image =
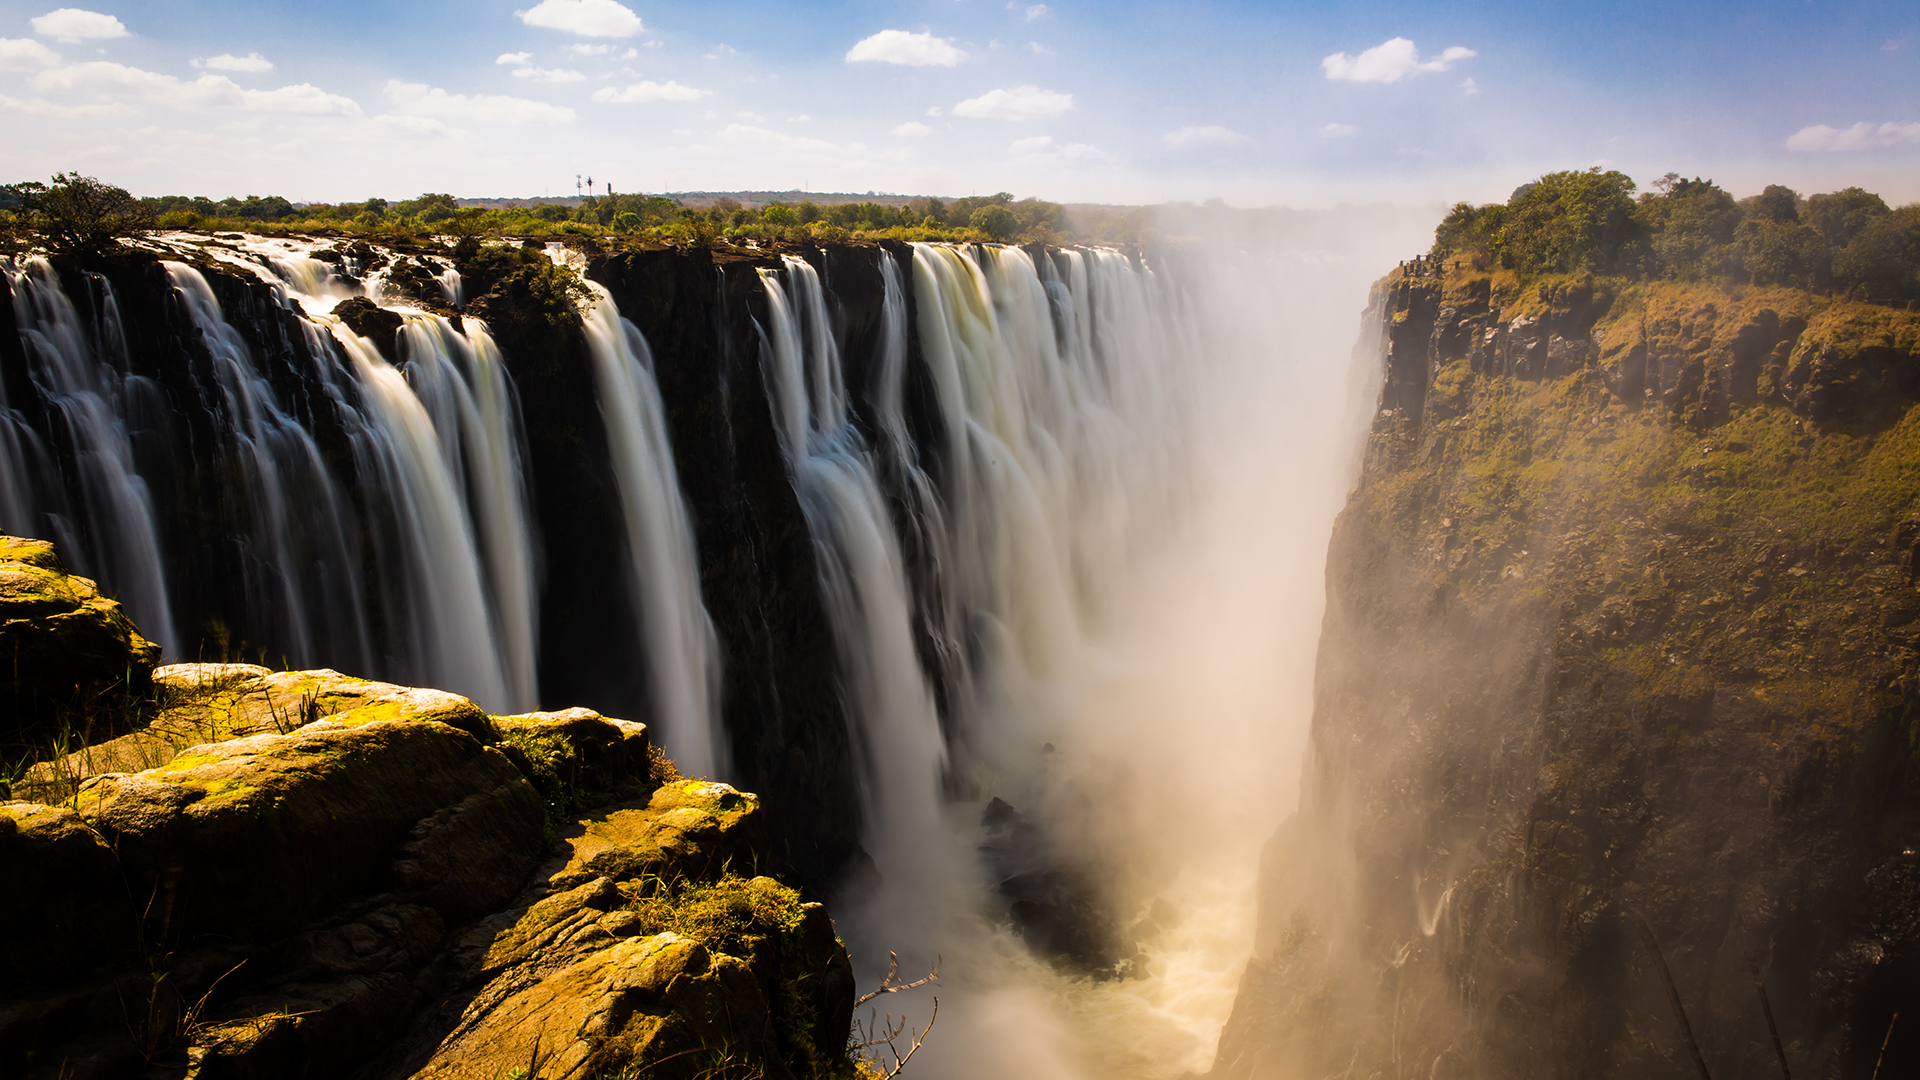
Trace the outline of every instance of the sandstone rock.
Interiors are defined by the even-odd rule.
[[[28,768],[15,786],[15,796],[51,801],[67,799],[86,778],[115,772],[139,772],[168,764],[183,747],[262,733],[286,733],[321,719],[346,727],[378,720],[433,720],[460,729],[486,744],[495,740],[491,719],[468,699],[442,691],[400,686],[351,677],[328,669],[278,672],[248,664],[172,664],[153,669],[157,712],[148,727]]]
[[[54,723],[62,719],[79,729],[87,724],[103,699],[144,694],[159,653],[158,646],[144,638],[122,611],[117,601],[101,596],[94,581],[67,572],[50,542],[0,536],[0,740],[37,741],[52,733]]]
[[[697,877],[716,876],[724,872],[752,874],[766,847],[766,835],[757,797],[716,782],[688,780],[666,784],[655,792],[646,809],[624,809],[586,819],[580,825],[580,833],[569,840],[573,851],[567,865],[551,879],[556,888],[567,888],[598,877],[622,882],[643,873]]]
[[[285,735],[263,734],[190,748],[160,768],[139,774],[95,776],[82,786],[76,800],[81,815],[116,849],[135,893],[165,892],[155,933],[166,940],[190,940],[205,934],[265,937],[293,932],[353,896],[389,888],[447,903],[450,915],[470,917],[509,898],[537,859],[541,817],[538,799],[510,762],[465,732],[436,721],[378,719],[361,724],[352,710]],[[382,713],[394,705],[385,698],[371,707]]]
[[[645,724],[608,718],[582,707],[561,711],[497,717],[493,720],[503,746],[550,800],[564,791],[576,797],[605,796],[646,781],[650,766],[650,742]]]

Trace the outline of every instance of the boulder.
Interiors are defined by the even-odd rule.
[[[146,693],[159,652],[158,646],[144,638],[123,612],[118,602],[101,595],[93,580],[68,573],[50,542],[0,535],[0,741],[38,743],[54,735],[61,723],[83,731],[128,699]]]

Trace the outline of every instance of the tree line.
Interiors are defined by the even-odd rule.
[[[555,203],[500,209],[463,206],[449,193],[429,193],[395,203],[379,198],[348,202],[296,204],[278,195],[221,198],[178,195],[139,198],[114,185],[75,173],[63,173],[46,183],[31,182],[0,186],[0,255],[36,246],[63,253],[99,253],[124,238],[155,229],[341,234],[399,242],[449,237],[470,247],[490,237],[604,237],[617,241],[654,241],[706,247],[748,241],[881,239],[1018,242],[1053,242],[1076,238],[1063,207],[1036,199],[1017,199],[1008,192],[951,200],[922,198],[900,207],[869,202],[823,205],[807,200],[748,208],[729,198],[698,209],[661,195],[611,193],[586,197],[573,206]]]
[[[1920,299],[1920,204],[1891,208],[1880,196],[1856,187],[1806,197],[1782,185],[1769,185],[1759,194],[1739,200],[1710,180],[1667,174],[1643,191],[1624,173],[1593,168],[1548,174],[1515,190],[1505,204],[1456,204],[1436,230],[1432,253],[1438,259],[1470,260],[1478,270],[1497,266],[1529,274],[1588,272],[1622,277],[1785,285],[1841,292],[1878,300]]]

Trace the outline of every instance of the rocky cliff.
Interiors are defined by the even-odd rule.
[[[651,748],[645,727],[584,710],[491,717],[463,697],[316,671],[273,671],[246,664],[177,664],[152,671],[150,693],[136,692],[130,733],[50,756],[10,777],[0,827],[0,1075],[29,1077],[554,1076],[612,1075],[822,1077],[846,1072],[852,971],[824,909],[761,871],[773,865],[759,799],[724,784],[683,778]],[[70,634],[75,613],[44,598],[74,599],[106,631],[132,629],[81,580],[67,578],[47,545],[4,538],[0,623],[15,640]],[[151,662],[149,646],[134,632],[122,636],[120,670]]]
[[[1218,1077],[1420,1076],[1424,1077],[1897,1076],[1920,1066],[1920,593],[1920,316],[1790,289],[1431,271],[1378,283],[1361,349],[1384,373],[1363,474],[1333,534],[1303,806],[1271,842],[1263,862],[1260,936],[1215,1066]]]

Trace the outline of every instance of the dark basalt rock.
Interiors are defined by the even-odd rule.
[[[378,306],[365,297],[351,297],[338,303],[332,312],[356,334],[371,340],[390,363],[398,363],[400,358],[397,340],[399,330],[406,324],[401,315]]]

